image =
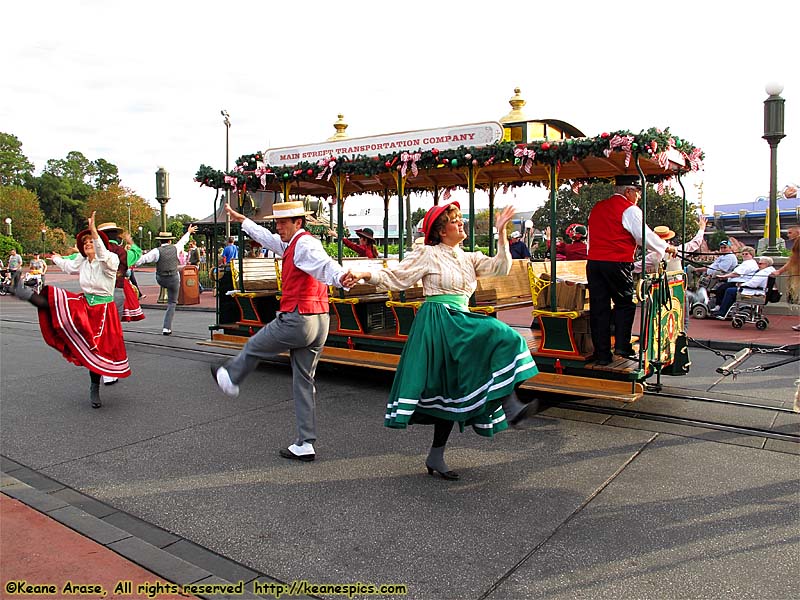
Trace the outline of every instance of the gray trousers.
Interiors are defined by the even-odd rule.
[[[113,301],[117,309],[119,318],[121,320],[123,312],[125,296],[124,293],[124,289],[120,288],[114,288]]]
[[[315,406],[315,387],[314,378],[316,369],[329,329],[329,313],[302,315],[296,309],[293,313],[279,312],[274,320],[250,338],[240,353],[225,365],[233,383],[238,385],[257,367],[259,360],[271,358],[285,351],[289,351],[293,375],[293,394],[298,435],[296,442],[299,446],[305,442],[313,443],[316,439]]]
[[[167,300],[168,302],[163,324],[163,329],[172,330],[172,323],[178,299],[180,288],[180,274],[177,273],[167,276],[156,274],[156,280],[159,285],[167,289]]]

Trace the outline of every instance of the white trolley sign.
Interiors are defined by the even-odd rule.
[[[470,147],[479,147],[498,143],[503,137],[503,127],[497,122],[484,122],[435,129],[393,133],[369,137],[347,139],[308,145],[269,149],[264,152],[264,161],[271,166],[280,166],[293,165],[302,161],[313,162],[333,156],[354,155],[376,156],[404,151],[408,152],[425,151],[434,149],[443,150],[455,149],[461,146]]]

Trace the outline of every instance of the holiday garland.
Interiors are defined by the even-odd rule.
[[[701,170],[704,153],[688,141],[671,134],[668,128],[663,130],[652,128],[637,134],[624,130],[603,133],[595,137],[584,137],[553,141],[538,141],[526,144],[507,142],[476,148],[462,146],[456,149],[390,153],[373,157],[361,155],[333,156],[314,162],[302,161],[290,166],[273,167],[263,163],[263,154],[257,153],[241,156],[232,170],[226,173],[201,164],[194,178],[200,185],[218,189],[241,190],[264,189],[271,180],[281,181],[322,180],[341,175],[348,177],[359,176],[370,177],[394,171],[414,175],[420,170],[439,168],[455,169],[471,165],[481,167],[502,163],[512,163],[520,167],[521,181],[510,185],[536,185],[542,182],[523,181],[523,175],[530,172],[534,164],[547,165],[561,164],[590,157],[607,157],[613,152],[625,152],[626,167],[634,154],[647,156],[667,168],[667,151],[676,150],[682,154],[688,165],[684,172]],[[647,176],[648,181],[655,183],[670,179],[674,172]],[[575,183],[589,183],[599,180],[594,177],[571,180]],[[413,183],[409,182],[408,189],[415,190]]]

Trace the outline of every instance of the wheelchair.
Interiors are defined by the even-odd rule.
[[[740,289],[737,293],[736,301],[731,308],[728,314],[732,316],[731,326],[736,329],[741,329],[747,323],[754,323],[757,330],[764,330],[769,326],[769,321],[767,317],[763,315],[763,308],[768,303],[772,303],[779,302],[782,294],[774,287],[776,279],[773,275],[767,278],[767,285],[763,294],[751,295],[743,295]]]

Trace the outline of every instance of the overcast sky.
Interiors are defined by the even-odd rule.
[[[319,142],[332,135],[337,113],[343,113],[352,137],[494,120],[506,115],[515,86],[521,87],[528,118],[561,118],[591,136],[609,130],[667,127],[706,151],[705,171],[685,180],[690,201],[698,199],[695,184],[703,182],[705,209],[718,204],[752,201],[769,193],[769,147],[762,138],[765,83],[775,81],[784,84],[786,138],[779,144],[778,187],[800,180],[800,46],[797,3],[780,0],[765,2],[630,1],[512,2],[416,1],[389,3],[352,1],[252,2],[137,0],[3,2],[0,46],[3,68],[0,96],[0,131],[15,134],[39,175],[47,160],[78,150],[92,160],[102,157],[118,166],[123,184],[155,204],[155,171],[162,165],[170,172],[171,196],[167,213],[187,213],[198,218],[211,214],[214,192],[192,181],[199,164],[225,167],[225,129],[220,109],[230,112],[230,163],[241,155],[269,148]],[[521,193],[513,200],[521,211],[533,209],[531,197]]]

